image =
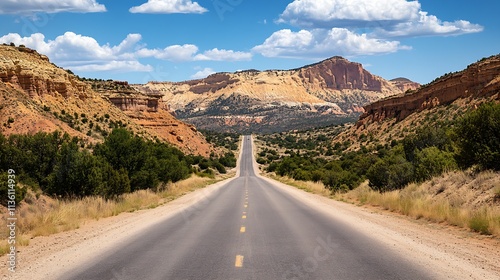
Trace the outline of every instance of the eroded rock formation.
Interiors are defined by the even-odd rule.
[[[449,104],[460,98],[475,98],[488,97],[500,93],[500,54],[480,61],[469,66],[465,70],[455,73],[451,73],[446,75],[410,94],[397,96],[376,102],[368,105],[364,107],[365,112],[359,119],[358,126],[371,121],[382,121],[387,118],[395,118],[399,121],[413,113],[445,104]]]
[[[0,130],[5,135],[44,132],[59,130],[84,139],[90,142],[99,142],[116,126],[125,126],[132,131],[146,138],[152,139],[156,138],[170,143],[187,153],[208,156],[214,149],[196,128],[178,120],[167,111],[168,107],[161,99],[161,95],[145,95],[141,94],[124,82],[107,81],[86,79],[82,80],[70,72],[60,68],[49,62],[47,57],[27,48],[10,46],[0,45],[0,125]]]
[[[163,82],[151,82],[145,85],[133,85],[137,90],[147,94],[153,93],[162,95],[163,102],[169,104],[169,109],[180,118],[201,128],[223,131],[250,132],[269,132],[326,125],[342,122],[348,119],[357,118],[363,111],[362,106],[388,96],[402,93],[401,89],[387,81],[366,71],[361,64],[352,62],[340,57],[334,57],[313,65],[291,70],[274,70],[264,71],[250,70],[233,73],[217,73],[203,79],[175,83]]]

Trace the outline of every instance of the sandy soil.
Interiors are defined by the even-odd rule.
[[[430,224],[423,221],[416,221],[406,217],[373,209],[359,207],[308,193],[269,179],[264,178],[303,202],[325,213],[348,223],[354,228],[393,248],[395,252],[412,259],[417,264],[428,269],[435,279],[500,279],[500,240],[474,234],[464,230],[437,224]],[[14,273],[8,273],[6,261],[1,262],[2,279],[57,279],[57,277],[90,260],[101,252],[115,246],[126,246],[127,238],[144,232],[150,226],[163,221],[176,214],[181,214],[189,207],[213,196],[228,180],[188,194],[159,208],[123,214],[98,221],[91,221],[74,231],[56,234],[48,237],[39,237],[32,239],[29,246],[19,248],[18,257],[18,270]]]

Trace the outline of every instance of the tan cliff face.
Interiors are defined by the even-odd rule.
[[[89,97],[88,86],[84,83],[80,81],[73,75],[71,75],[64,70],[51,64],[46,56],[38,54],[37,52],[27,48],[21,47],[17,48],[2,46],[2,57],[0,57],[0,80],[12,86],[29,94],[30,97],[40,97],[44,95],[61,96],[65,98],[76,97],[83,99]]]
[[[146,96],[139,93],[132,88],[125,82],[109,82],[115,90],[110,89],[104,84],[97,93],[94,89],[94,84],[80,80],[79,78],[49,62],[47,57],[27,48],[0,45],[0,130],[4,135],[29,133],[33,134],[41,131],[48,132],[59,130],[84,139],[88,142],[93,143],[102,141],[107,133],[116,127],[125,127],[137,134],[150,139],[156,138],[176,146],[185,152],[191,154],[209,155],[213,148],[194,127],[178,120],[166,111],[167,106],[156,96]]]
[[[390,80],[390,83],[399,88],[402,92],[413,91],[419,89],[421,85],[418,83],[417,83],[405,78],[398,78]]]
[[[264,71],[250,70],[233,73],[216,73],[204,79],[176,83],[168,82],[151,82],[145,85],[133,85],[139,92],[163,95],[162,99],[178,117],[201,128],[229,131],[248,132],[267,132],[310,127],[330,124],[343,121],[347,118],[355,118],[363,111],[362,106],[388,96],[403,93],[400,89],[387,81],[366,71],[360,63],[353,63],[338,56],[316,64],[293,70],[276,70]]]
[[[398,121],[402,120],[414,113],[441,105],[450,104],[459,99],[478,99],[484,97],[490,97],[496,95],[500,92],[500,54],[473,64],[469,66],[464,70],[456,73],[448,74],[428,85],[424,86],[417,91],[379,101],[364,107],[365,112],[359,119],[358,126],[374,121],[382,121],[387,118],[394,118]]]

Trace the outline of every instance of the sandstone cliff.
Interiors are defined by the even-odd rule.
[[[421,88],[416,91],[375,102],[364,107],[365,112],[359,119],[358,126],[371,121],[382,121],[387,118],[394,118],[398,121],[404,119],[413,113],[432,108],[437,106],[450,104],[458,99],[464,99],[468,98],[475,99],[492,96],[499,93],[500,89],[500,54],[480,61],[469,66],[465,70],[455,73],[450,73]]]
[[[23,47],[15,48],[13,47],[1,46],[2,56],[0,56],[0,80],[17,89],[25,91],[32,98],[46,95],[57,96],[61,96],[65,98],[76,97],[82,99],[87,98],[89,93],[89,87],[84,83],[80,81],[73,75],[51,64],[46,56],[38,54],[36,51]]]
[[[209,155],[213,148],[208,144],[203,136],[192,126],[179,121],[165,110],[159,96],[146,96],[137,92],[125,82],[106,81],[97,91],[93,89],[96,84],[87,80],[81,80],[70,72],[51,64],[47,57],[27,48],[0,45],[0,130],[5,135],[14,134],[35,133],[41,131],[50,132],[56,130],[60,130],[84,139],[88,142],[100,142],[114,127],[126,127],[136,133],[150,139],[156,138],[171,143],[187,153]],[[107,86],[113,86],[113,91]]]
[[[390,80],[390,83],[397,87],[402,91],[404,92],[411,91],[419,89],[421,85],[406,78],[398,78]]]
[[[326,125],[357,118],[363,110],[361,106],[389,96],[404,92],[391,83],[366,71],[361,64],[352,62],[340,57],[335,57],[316,64],[286,71],[278,70],[263,71],[251,70],[232,73],[216,73],[204,79],[176,83],[164,82],[151,82],[145,85],[133,85],[137,90],[146,93],[162,94],[162,99],[178,117],[201,128],[225,131],[250,132],[269,132]]]

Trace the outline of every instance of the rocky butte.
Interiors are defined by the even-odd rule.
[[[91,143],[102,141],[107,134],[115,127],[124,127],[151,140],[155,138],[171,143],[187,153],[208,156],[213,148],[197,130],[194,126],[180,121],[170,114],[159,96],[142,94],[136,91],[125,82],[101,81],[82,79],[51,63],[47,57],[25,47],[0,45],[0,131],[5,135],[44,132],[51,132],[57,130],[82,138]]]
[[[358,122],[358,127],[367,123],[375,121],[380,122],[387,118],[394,118],[399,122],[414,113],[435,107],[439,105],[445,105],[450,104],[459,99],[466,99],[480,103],[483,100],[495,99],[499,100],[500,84],[500,55],[489,57],[468,66],[465,70],[454,73],[447,74],[426,85],[415,91],[409,91],[403,94],[375,102],[364,107],[365,112],[360,118]]]
[[[272,70],[264,71],[250,70],[233,73],[219,73],[211,75],[204,79],[181,82],[151,82],[145,85],[133,85],[139,92],[161,94],[163,102],[168,104],[171,111],[182,120],[193,124],[200,128],[221,131],[252,132],[272,132],[334,124],[356,120],[363,111],[362,106],[387,97],[403,93],[403,89],[414,89],[419,86],[411,81],[394,83],[372,74],[363,68],[361,64],[352,62],[340,57],[334,57],[315,64],[291,70]]]

